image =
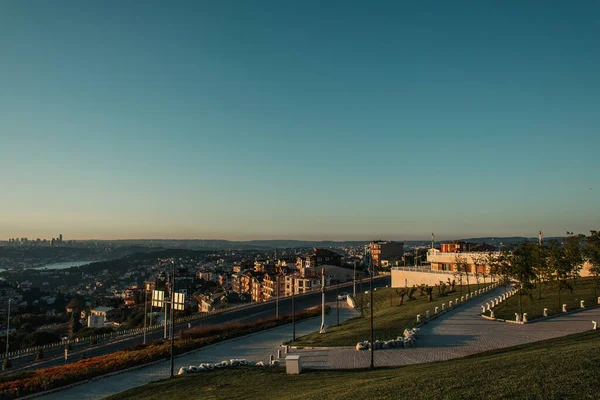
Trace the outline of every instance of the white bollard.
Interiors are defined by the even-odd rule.
[[[465,300],[468,300],[469,299],[469,295],[468,292],[465,296]]]
[[[597,321],[592,321],[593,326],[592,330],[597,330]]]
[[[490,316],[491,318],[495,318],[494,312],[492,309],[490,312]]]
[[[496,297],[494,300],[494,304],[496,307],[499,303],[499,301]]]
[[[430,312],[428,309],[426,312],[426,319],[429,319],[430,317]]]
[[[502,294],[502,299],[505,300],[506,300],[506,294]]]
[[[563,303],[562,312],[567,312],[567,306],[568,305],[564,304]]]
[[[449,307],[451,308],[453,306],[453,302],[451,301],[449,301]]]
[[[486,311],[485,305],[484,307],[482,304],[481,309],[482,307],[482,313],[485,313]]]
[[[438,314],[438,307],[435,307],[434,312],[434,314]]]
[[[490,303],[486,303],[486,307],[487,311],[490,311],[491,310]]]
[[[516,322],[520,322],[520,318],[518,313],[515,313],[515,320]]]
[[[548,308],[544,308],[543,311],[543,316],[546,317],[548,316]]]
[[[442,303],[442,311],[446,310],[445,309],[445,303]]]
[[[464,302],[464,296],[461,296],[460,301],[463,302]]]
[[[523,316],[523,321],[521,322],[525,322],[523,323],[527,322],[527,313],[524,313]]]
[[[580,308],[583,308],[581,309],[585,308],[584,301],[585,300],[581,300],[580,303]]]
[[[420,317],[422,316],[418,315],[417,316],[417,323],[420,323],[421,321]]]
[[[600,306],[600,297],[598,297],[597,301]]]
[[[458,304],[458,296],[454,302],[454,304]]]

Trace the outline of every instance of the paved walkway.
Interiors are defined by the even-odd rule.
[[[558,337],[592,329],[591,320],[600,320],[600,308],[589,310],[523,325],[483,320],[479,316],[484,300],[500,295],[504,289],[499,288],[486,295],[482,296],[446,313],[422,327],[416,348],[377,350],[375,354],[375,366],[397,366],[446,360],[531,342]],[[175,373],[181,367],[196,366],[204,362],[218,362],[235,358],[244,358],[255,361],[268,361],[270,354],[276,356],[280,344],[291,338],[291,325],[277,328],[210,346],[175,359]],[[158,364],[106,378],[41,397],[50,400],[100,399],[169,376],[169,362]],[[291,351],[303,357],[302,363],[304,367],[325,369],[364,368],[369,367],[370,357],[369,351],[357,351],[352,347],[310,350],[300,349]],[[319,330],[320,317],[296,323],[297,337]],[[340,322],[358,315],[356,311],[345,308],[340,308]],[[336,314],[334,310],[327,317],[327,325],[335,324]]]
[[[216,344],[199,350],[187,355],[181,356],[175,359],[175,374],[182,367],[197,366],[202,363],[214,363],[235,358],[243,358],[254,361],[268,361],[270,355],[276,356],[281,343],[291,339],[292,335],[292,325],[285,325],[280,327]],[[41,399],[54,400],[84,400],[101,399],[108,396],[161,379],[168,378],[170,371],[170,362],[164,362],[157,364],[105,378],[40,397]],[[296,337],[302,336],[319,330],[322,318],[318,317],[296,322]],[[340,323],[359,314],[350,308],[340,308]],[[326,317],[326,325],[332,325],[336,323],[336,313],[334,308]]]
[[[490,350],[498,349],[567,335],[593,329],[591,320],[600,321],[600,308],[597,308],[522,325],[485,320],[480,317],[481,307],[485,300],[503,293],[503,289],[499,288],[487,295],[469,302],[422,326],[416,348],[376,350],[375,355],[375,366],[396,366],[439,361],[462,357]],[[313,368],[367,368],[370,364],[370,353],[366,351],[357,351],[353,348],[344,348],[309,350],[296,350],[295,353],[302,355],[303,365]]]

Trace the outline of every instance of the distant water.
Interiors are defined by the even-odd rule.
[[[63,269],[79,266],[86,265],[95,262],[100,261],[98,260],[92,261],[75,261],[61,262],[48,264],[37,268],[40,269],[50,269],[54,270]]]

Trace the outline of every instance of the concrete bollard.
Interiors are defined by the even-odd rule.
[[[438,314],[438,309],[440,308],[436,307],[435,306],[434,313],[434,314]]]
[[[442,303],[442,307],[441,305],[442,308],[441,308],[443,312],[445,309],[445,303]]]
[[[600,297],[598,297],[597,302],[600,306]]]
[[[523,316],[523,321],[521,322],[525,322],[523,323],[527,322],[527,313],[524,313]]]
[[[597,321],[592,321],[593,326],[592,330],[597,330]]]
[[[506,294],[502,294],[502,299],[505,300],[506,300]]]
[[[417,316],[417,323],[420,323],[421,322],[421,318],[420,317],[422,316],[418,315]]]
[[[563,304],[562,308],[562,312],[567,312],[567,305],[565,304]]]
[[[581,309],[585,308],[584,301],[585,300],[581,300],[580,303],[580,308],[583,308]]]
[[[490,311],[491,309],[490,303],[486,303],[486,307],[487,311]]]
[[[492,309],[490,312],[490,316],[491,318],[495,318],[494,312]]]
[[[486,310],[485,306],[482,305],[481,307],[482,309],[482,314],[486,312]]]
[[[543,316],[546,317],[548,316],[548,308],[544,308],[543,311]]]
[[[289,345],[286,345],[284,351],[285,349],[285,354],[288,354],[289,352]]]
[[[453,306],[453,302],[451,301],[449,301],[449,307],[451,308]]]
[[[520,322],[520,318],[518,313],[515,313],[515,320],[516,322]]]
[[[428,309],[426,312],[426,319],[429,319],[430,317],[430,312]]]
[[[466,294],[465,296],[465,300],[468,300],[469,298],[469,294]]]
[[[279,349],[277,351],[277,358],[280,359],[282,358],[282,351],[283,350]]]

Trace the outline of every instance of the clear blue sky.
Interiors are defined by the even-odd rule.
[[[441,238],[473,236],[534,235],[541,229],[547,236],[600,229],[600,1],[392,1],[388,2],[314,1],[102,1],[7,1],[0,4],[0,236],[52,237],[62,232],[66,238],[201,238],[406,239],[428,237],[431,231]]]

